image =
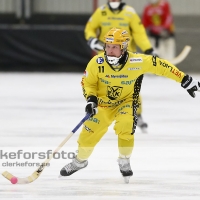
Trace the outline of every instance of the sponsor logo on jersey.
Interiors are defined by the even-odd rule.
[[[123,89],[123,87],[116,86],[110,87],[112,86],[108,86],[107,89],[107,97],[112,100],[115,100],[120,97]]]
[[[181,78],[181,72],[177,69],[175,69],[171,66],[164,62],[160,61],[160,65],[166,68],[169,68],[171,73],[172,73],[176,76],[180,78]]]
[[[124,20],[124,18],[116,17],[108,17],[108,20]]]
[[[120,114],[127,114],[129,112],[120,112]]]
[[[102,57],[98,57],[96,61],[98,64],[102,64],[104,62],[104,58]]]
[[[120,109],[119,107],[118,112],[120,112],[124,109],[126,108],[130,108],[132,107],[128,104],[125,104],[127,105],[123,105]]]
[[[139,57],[140,58],[130,58],[130,63],[139,63],[143,62],[143,59]]]
[[[90,129],[90,128],[83,124],[83,125],[87,132],[88,131],[89,133],[93,133],[95,132]]]
[[[121,81],[121,84],[124,85],[131,85],[134,81],[135,83],[135,78],[134,80],[126,81]]]
[[[140,70],[142,68],[140,67],[135,67],[131,68],[128,68],[128,70]]]
[[[114,107],[119,105],[125,101],[127,100],[125,99],[119,101],[113,102],[111,100],[107,101],[102,100],[104,99],[98,98],[98,106],[103,107]],[[104,106],[102,106],[102,104],[107,104]]]
[[[128,27],[130,25],[127,23],[121,23],[119,24],[120,28],[121,26]]]
[[[111,23],[109,22],[102,22],[102,26],[111,26]]]
[[[100,80],[101,82],[106,84],[110,84],[111,82],[108,81],[103,79],[104,78],[100,78]]]
[[[120,75],[107,75],[104,77],[109,78],[128,78],[128,75],[122,75],[124,74]]]
[[[172,70],[172,67],[166,63],[161,61],[160,60],[160,65],[166,68],[171,68]]]
[[[88,120],[98,124],[100,123],[100,120],[96,118],[92,117],[91,116]]]

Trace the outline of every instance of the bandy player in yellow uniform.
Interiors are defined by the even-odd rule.
[[[134,144],[134,134],[137,122],[137,117],[136,113],[138,105],[138,99],[140,91],[143,74],[147,73],[151,73],[169,78],[180,83],[182,87],[186,89],[191,96],[196,97],[194,92],[200,89],[200,83],[174,66],[166,60],[160,59],[154,56],[133,53],[127,50],[129,39],[129,35],[126,30],[113,28],[105,36],[105,43],[104,52],[92,58],[88,64],[82,80],[83,93],[87,101],[86,109],[85,107],[86,113],[90,113],[92,117],[84,123],[83,127],[78,140],[78,148],[79,152],[72,162],[63,167],[60,173],[63,176],[68,176],[88,165],[88,159],[96,145],[107,131],[112,122],[115,121],[114,129],[118,138],[119,158],[118,157],[119,168],[124,178],[127,184],[133,173],[130,164],[130,158]]]
[[[104,35],[113,27],[121,28],[128,31],[130,35],[130,42],[128,50],[132,52],[136,52],[136,45],[146,54],[153,54],[153,50],[150,42],[147,35],[144,27],[138,15],[132,7],[126,4],[120,0],[108,0],[108,3],[99,7],[93,14],[90,18],[86,25],[85,30],[85,37],[89,44],[90,48],[98,53],[103,53],[103,47]],[[140,105],[137,111],[138,119],[138,126],[141,128],[142,132],[147,132],[147,123],[143,121],[142,114],[142,103],[140,97]]]

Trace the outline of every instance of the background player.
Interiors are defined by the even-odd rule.
[[[171,11],[170,6],[167,0],[149,0],[149,4],[145,6],[142,16],[142,21],[146,29],[150,39],[151,43],[153,46],[156,53],[160,57],[168,60],[172,60],[175,56],[176,50],[174,30],[174,26],[173,17]]]

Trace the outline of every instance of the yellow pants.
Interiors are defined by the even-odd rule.
[[[136,126],[135,122],[136,112],[136,108],[135,110],[131,102],[124,102],[118,106],[114,108],[106,108],[98,107],[98,113],[84,123],[83,127],[78,140],[79,147],[78,148],[78,153],[77,157],[82,160],[88,159],[92,152],[95,146],[100,140],[107,131],[109,126],[115,121],[114,129],[115,133],[118,137],[118,144],[119,154],[127,157],[131,155],[133,149],[134,143],[134,134]]]

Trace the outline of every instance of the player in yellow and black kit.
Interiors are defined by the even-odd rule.
[[[153,50],[147,35],[144,27],[139,17],[133,8],[120,0],[108,0],[108,3],[98,8],[90,18],[86,25],[85,30],[85,37],[89,44],[90,48],[99,53],[103,52],[103,47],[104,35],[113,27],[121,28],[128,31],[130,35],[130,42],[128,50],[132,52],[136,52],[136,45],[146,54],[153,54]],[[141,96],[140,98],[140,105],[137,111],[138,119],[138,125],[144,133],[147,131],[147,123],[144,122],[141,113],[142,113]]]
[[[114,129],[118,139],[119,156],[118,160],[120,171],[124,178],[127,184],[133,173],[130,164],[130,156],[131,156],[134,144],[134,134],[137,122],[137,117],[136,113],[138,105],[138,101],[143,74],[147,73],[151,73],[169,78],[176,81],[181,84],[182,87],[186,89],[191,96],[196,97],[194,92],[200,89],[200,83],[174,66],[166,60],[160,59],[155,56],[133,53],[127,50],[129,40],[129,36],[126,30],[113,28],[105,36],[105,51],[102,53],[92,58],[88,64],[84,75],[82,81],[83,92],[87,102],[85,109],[86,113],[90,113],[92,117],[84,123],[84,125],[78,140],[78,153],[75,159],[70,163],[63,167],[60,173],[63,176],[68,176],[88,165],[88,159],[96,145],[107,131],[112,122],[115,121]]]

